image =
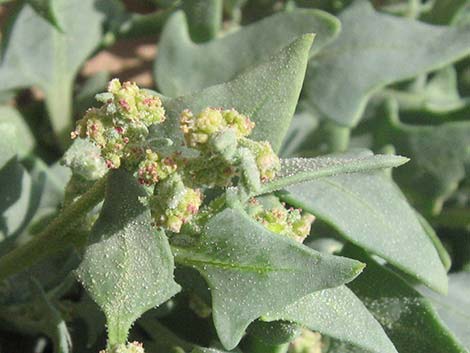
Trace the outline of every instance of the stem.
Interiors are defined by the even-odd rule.
[[[272,345],[268,344],[252,335],[247,338],[245,351],[252,353],[287,353],[289,347],[289,343],[285,343],[277,345]]]
[[[51,254],[64,249],[64,245],[72,241],[74,236],[76,236],[77,232],[70,232],[81,220],[81,216],[87,213],[103,199],[106,185],[106,176],[99,180],[82,196],[72,204],[64,209],[41,233],[25,244],[13,250],[0,258],[0,282],[8,277],[29,267],[40,260]]]
[[[324,135],[325,133],[325,138],[328,144],[329,152],[342,152],[347,150],[349,145],[350,140],[351,128],[346,126],[343,126],[332,121],[326,121],[323,127]]]

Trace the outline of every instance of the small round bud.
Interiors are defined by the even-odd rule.
[[[274,178],[281,167],[279,158],[274,152],[269,142],[259,142],[259,148],[255,151],[256,157],[256,162],[260,171],[261,179],[264,182],[270,180]]]
[[[232,128],[236,131],[237,137],[245,137],[251,134],[252,131],[255,126],[255,123],[251,121],[248,117],[240,113],[233,109],[225,110],[221,112],[228,126]]]

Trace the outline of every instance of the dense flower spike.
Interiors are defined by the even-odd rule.
[[[299,209],[289,208],[291,209],[286,209],[283,203],[281,206],[268,209],[264,209],[256,199],[251,199],[249,207],[252,209],[249,212],[255,220],[256,220],[272,232],[279,234],[288,236],[302,243],[309,234],[310,233],[311,225],[315,219],[314,216]]]
[[[108,86],[108,92],[97,95],[96,99],[104,104],[101,108],[92,108],[88,110],[83,118],[79,120],[75,131],[71,133],[72,138],[80,137],[87,138],[99,148],[108,168],[115,169],[120,167],[123,159],[127,162],[126,167],[131,160],[137,163],[145,155],[143,147],[147,136],[149,126],[163,122],[165,118],[164,111],[160,99],[139,88],[135,83],[125,82],[121,84],[118,79],[113,79]],[[136,167],[133,162],[129,168]]]

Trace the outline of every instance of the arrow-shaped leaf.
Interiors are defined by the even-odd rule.
[[[270,310],[276,311],[314,291],[337,286],[353,279],[362,270],[362,264],[342,258],[319,253],[288,238],[270,232],[241,211],[233,209],[227,209],[210,220],[194,246],[174,248],[176,261],[180,264],[193,267],[199,271],[206,280],[211,290],[214,321],[220,340],[227,349],[232,349],[237,345],[249,323]]]

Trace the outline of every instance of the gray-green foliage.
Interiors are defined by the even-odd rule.
[[[386,335],[380,325],[369,312],[359,299],[345,286],[338,287],[315,292],[306,296],[278,312],[271,312],[265,315],[267,320],[286,320],[302,324],[312,330],[336,339],[352,344],[357,347],[371,352],[384,353],[389,352],[393,353],[397,352],[395,348]],[[351,325],[352,320],[357,324]]]
[[[162,303],[178,292],[180,288],[173,280],[173,258],[165,234],[151,226],[150,212],[140,202],[138,198],[145,194],[132,176],[120,170],[109,175],[106,198],[100,217],[91,232],[90,237],[92,244],[88,247],[78,271],[78,277],[90,294],[106,315],[110,344],[115,344],[125,340],[132,324],[142,313]]]
[[[189,36],[185,18],[183,13],[176,13],[167,23],[162,36],[160,47],[162,54],[157,59],[155,66],[155,79],[162,93],[172,97],[190,93],[216,84],[229,81],[247,69],[264,61],[279,50],[304,33],[315,33],[315,41],[310,54],[317,53],[336,36],[339,30],[339,22],[333,17],[327,13],[315,10],[298,10],[278,14],[204,44],[193,44]]]
[[[46,103],[55,133],[65,136],[71,127],[73,83],[78,72],[84,61],[100,43],[105,15],[100,7],[104,2],[97,0],[69,1],[62,0],[57,2],[57,9],[58,19],[63,28],[61,32],[43,18],[38,16],[31,6],[26,5],[20,10],[7,38],[8,44],[2,51],[2,61],[0,65],[0,90],[9,90],[34,86],[39,87],[45,94]]]
[[[467,177],[466,172],[470,167],[470,121],[449,122],[431,126],[421,125],[417,126],[401,122],[397,104],[392,101],[387,103],[383,114],[383,124],[375,135],[376,145],[390,144],[395,146],[397,153],[405,155],[411,158],[411,162],[402,169],[393,173],[397,181],[413,198],[416,203],[423,209],[435,214],[440,211],[445,200],[457,189],[459,184]]]
[[[470,308],[470,274],[467,272],[461,272],[459,273],[454,273],[449,275],[449,291],[448,296],[439,295],[423,288],[421,288],[421,292],[430,298],[430,300],[435,306],[439,315],[445,323],[455,334],[458,337],[468,350],[470,350],[470,316],[468,315]]]
[[[109,353],[128,340],[143,341],[146,353],[225,353],[225,349],[240,353],[271,353],[285,350],[284,342],[296,339],[299,326],[322,333],[325,352],[334,353],[466,353],[469,349],[469,283],[468,268],[469,187],[470,35],[468,1],[377,1],[373,1],[153,0],[159,11],[146,14],[131,13],[113,0],[18,0],[2,36],[0,75],[0,325],[36,344],[38,335],[49,336],[55,353],[100,351],[107,335]],[[200,188],[205,197],[196,222],[183,225],[181,235],[155,227],[146,201],[150,188],[137,184],[135,176],[122,170],[109,171],[99,157],[93,174],[84,157],[99,155],[99,147],[79,143],[61,159],[75,170],[72,180],[67,168],[55,163],[74,119],[89,107],[95,94],[105,89],[108,72],[76,79],[87,58],[124,37],[160,34],[153,72],[166,113],[166,122],[150,129],[151,148],[174,157],[187,156],[179,116],[185,108],[197,113],[208,107],[235,109],[257,123],[249,139],[270,142],[275,151],[282,150],[281,169],[273,180],[262,180],[253,153],[239,149],[240,174],[233,179],[235,188]],[[272,209],[294,206],[317,217],[306,245],[269,230],[251,212],[253,207]],[[106,185],[105,201],[91,210],[73,213],[77,226],[62,233],[53,227],[69,207],[84,199],[97,185]],[[232,160],[237,140],[234,131],[229,130],[210,141],[212,151]],[[27,256],[17,257],[17,267],[43,251],[52,255],[21,272],[5,268],[5,258],[24,248]],[[326,151],[346,150],[355,145],[375,152],[322,155]],[[270,330],[264,348],[252,344],[259,338],[259,326]],[[45,110],[38,95],[15,94],[33,86],[44,93]],[[34,139],[45,132],[60,139],[46,145]],[[55,229],[53,236],[38,244],[50,228]]]
[[[179,247],[174,250],[177,263],[196,268],[206,279],[211,290],[214,322],[220,339],[226,348],[231,349],[237,345],[249,323],[269,311],[276,311],[308,294],[317,290],[334,287],[352,280],[363,269],[361,264],[347,259],[319,253],[309,249],[285,237],[270,232],[252,220],[245,214],[237,210],[227,209],[212,219],[204,229],[198,242],[190,247]]]
[[[470,46],[470,27],[439,27],[376,12],[366,0],[358,0],[339,16],[342,24],[342,32],[336,41],[311,60],[306,78],[305,90],[308,101],[321,115],[342,125],[355,126],[360,119],[368,99],[373,92],[388,84],[410,78],[424,72],[439,68],[468,55]]]
[[[298,207],[302,207],[337,229],[341,235],[350,241],[385,259],[394,265],[436,290],[446,293],[447,287],[446,272],[432,243],[426,234],[414,212],[407,203],[403,195],[388,176],[380,172],[375,172],[338,175],[287,188],[287,193],[281,195],[282,199]],[[418,251],[422,256],[415,256]]]
[[[250,138],[257,140],[268,140],[275,150],[279,149],[295,109],[302,85],[307,63],[308,55],[313,39],[313,35],[304,35],[284,48],[269,60],[238,76],[234,80],[207,88],[194,94],[172,99],[164,99],[164,105],[167,112],[168,122],[164,128],[166,133],[172,135],[176,143],[182,140],[179,125],[179,115],[183,109],[189,109],[195,112],[199,112],[206,107],[230,107],[248,116],[257,124]]]
[[[350,287],[379,322],[399,352],[408,353],[415,353],[432,351],[437,353],[452,352],[465,353],[465,349],[452,332],[448,330],[439,317],[431,302],[420,294],[396,274],[376,262],[362,250],[349,245],[340,254],[361,260],[367,264],[367,268],[359,280],[351,283]]]

